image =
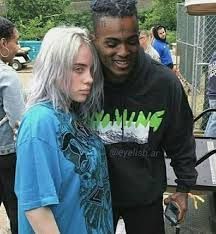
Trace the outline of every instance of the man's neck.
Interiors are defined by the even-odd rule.
[[[119,84],[123,83],[127,80],[128,80],[131,74],[125,75],[116,75],[112,73],[114,72],[112,72],[106,68],[103,68],[104,76],[105,81],[110,82],[108,83]]]

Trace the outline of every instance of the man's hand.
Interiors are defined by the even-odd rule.
[[[170,202],[172,201],[176,203],[179,208],[179,212],[178,219],[179,222],[183,222],[184,220],[184,218],[186,214],[188,206],[188,194],[186,193],[177,192],[171,195],[167,198],[164,200],[164,204],[166,205]]]

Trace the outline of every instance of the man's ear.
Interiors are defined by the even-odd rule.
[[[90,39],[94,44],[96,41],[96,37],[94,33],[91,33],[90,35]]]

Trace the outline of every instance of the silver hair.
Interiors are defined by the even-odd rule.
[[[60,27],[56,27],[49,30],[46,34],[42,42],[41,47],[33,68],[33,81],[32,88],[29,95],[27,103],[27,108],[37,103],[45,101],[51,101],[55,109],[61,109],[68,112],[72,109],[76,111],[79,116],[85,119],[89,117],[89,115],[96,111],[100,110],[103,98],[103,75],[100,66],[100,62],[95,48],[92,42],[90,41],[88,31],[78,27],[69,27],[64,26]],[[70,77],[73,67],[74,60],[78,54],[81,45],[84,45],[90,48],[93,58],[93,65],[91,71],[93,79],[93,83],[90,95],[85,102],[80,104],[72,102],[70,95]],[[63,88],[59,87],[60,82]]]

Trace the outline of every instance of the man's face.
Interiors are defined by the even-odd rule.
[[[158,30],[158,36],[162,39],[166,39],[166,33],[164,28],[162,28]]]
[[[137,19],[135,16],[131,16],[120,18],[107,16],[102,18],[101,18],[97,24],[95,35],[95,44],[97,48],[101,61],[105,68],[105,75],[112,79],[118,79],[119,82],[127,77],[132,71],[135,66],[137,59],[139,47],[139,41],[138,32]]]

